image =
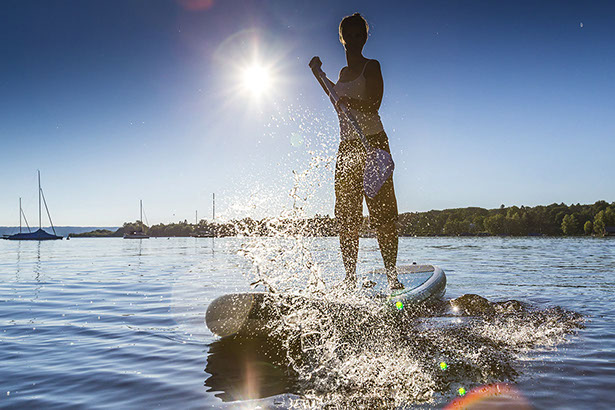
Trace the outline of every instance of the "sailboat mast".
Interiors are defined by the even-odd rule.
[[[39,229],[42,229],[42,225],[41,208],[41,193],[40,174],[40,170],[37,170],[38,174],[38,186],[39,204]]]
[[[142,200],[140,200],[140,219],[139,219],[142,225],[143,222],[142,221]]]
[[[22,230],[22,213],[21,196],[19,199],[19,222],[20,220],[19,231],[21,234]]]

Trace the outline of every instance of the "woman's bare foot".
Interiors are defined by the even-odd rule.
[[[338,289],[345,291],[351,291],[355,289],[356,288],[357,278],[356,276],[349,276],[347,275],[343,280],[334,285],[335,288]]]
[[[396,269],[394,269],[390,271],[387,271],[387,278],[388,286],[391,291],[394,291],[404,289],[404,287],[402,283],[398,280],[397,273]]]
[[[396,277],[394,278],[388,278],[388,286],[391,291],[400,290],[404,289],[404,287],[402,283]]]

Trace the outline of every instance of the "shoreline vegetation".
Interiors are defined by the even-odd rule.
[[[402,213],[398,216],[398,236],[576,236],[585,235],[606,236],[615,235],[615,202],[609,203],[602,200],[590,205],[567,205],[563,203],[532,207],[516,206],[487,209],[475,207]],[[247,218],[220,223],[212,222],[203,219],[197,224],[191,224],[186,221],[175,223],[147,226],[140,221],[128,222],[115,231],[102,229],[76,234],[70,234],[70,237],[121,237],[127,232],[141,231],[152,237],[205,237],[294,235],[313,236],[338,236],[338,230],[335,218],[318,214],[313,217],[304,219],[265,218],[258,220]],[[375,230],[369,225],[369,217],[364,217],[361,233],[362,238],[375,236]]]

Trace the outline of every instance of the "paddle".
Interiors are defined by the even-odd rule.
[[[366,162],[363,182],[364,190],[367,196],[371,198],[375,197],[387,179],[392,175],[394,168],[394,164],[391,154],[381,149],[373,148],[368,142],[357,120],[345,104],[337,104],[339,98],[332,85],[321,68],[322,63],[318,57],[314,57],[309,65],[314,75],[334,103],[346,117],[358,134],[361,141],[366,151]]]

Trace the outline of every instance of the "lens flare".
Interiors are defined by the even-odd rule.
[[[395,304],[395,305],[398,310],[402,310],[403,308],[404,307],[402,302],[401,301],[397,301]]]
[[[469,409],[467,410],[506,408],[524,410],[528,410],[532,408],[528,400],[514,387],[505,383],[497,383],[497,384],[481,386],[466,392],[465,388],[461,387],[457,390],[460,396],[446,406],[443,410]]]
[[[441,370],[447,370],[448,368],[448,367],[447,363],[443,362],[440,362],[439,367],[440,365]]]

